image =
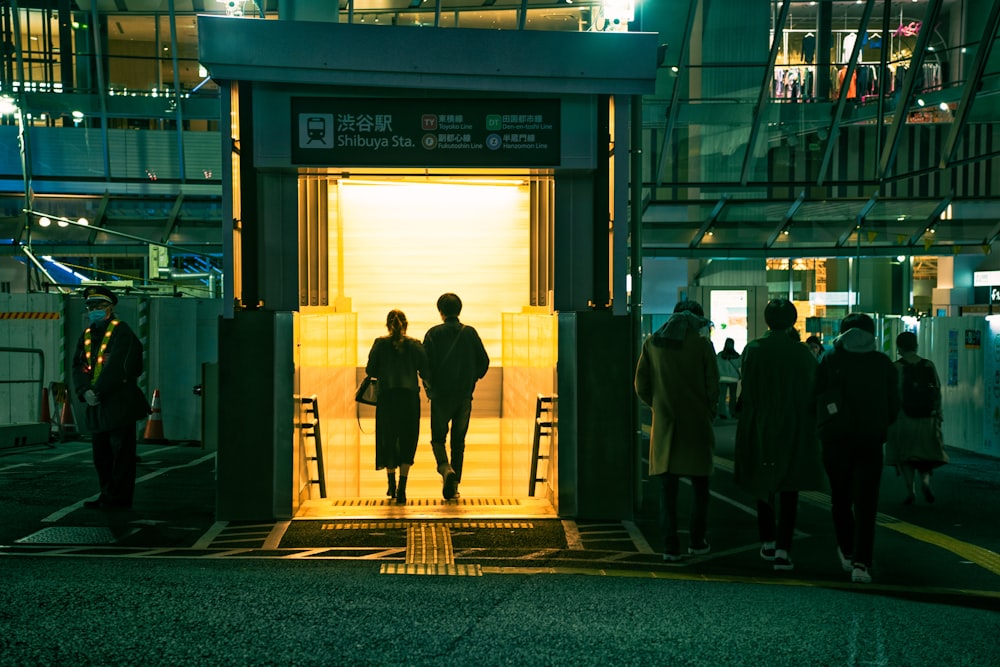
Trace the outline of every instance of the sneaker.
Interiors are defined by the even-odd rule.
[[[682,558],[680,554],[676,553],[664,552],[662,558],[664,562],[679,562]]]
[[[775,544],[772,542],[766,542],[768,543],[763,543],[760,549],[760,557],[766,561],[774,561],[776,553]]]
[[[872,579],[870,573],[865,565],[858,563],[854,563],[851,578],[852,582],[857,583],[871,583]]]
[[[454,470],[449,469],[444,476],[442,493],[445,500],[450,500],[454,498],[456,494],[458,486],[458,480],[457,475]]]
[[[854,567],[851,556],[843,554],[839,546],[837,552],[838,557],[842,568],[844,572],[853,572]]]
[[[709,553],[711,549],[710,545],[706,542],[699,546],[693,546],[693,545],[688,548],[688,554],[693,555],[704,555]]]
[[[776,571],[790,571],[794,570],[794,566],[787,551],[782,549],[775,550],[775,556],[773,562],[773,569]]]

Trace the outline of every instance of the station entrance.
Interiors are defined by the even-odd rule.
[[[427,171],[406,174],[338,169],[329,174],[301,173],[299,179],[301,236],[302,279],[313,305],[303,304],[299,311],[296,338],[299,395],[307,398],[300,419],[305,424],[314,418],[312,396],[320,409],[322,456],[315,456],[315,437],[308,427],[299,436],[300,516],[344,515],[354,507],[401,510],[386,495],[386,471],[375,469],[375,408],[353,402],[353,390],[363,375],[369,351],[375,338],[386,335],[386,314],[394,308],[407,315],[409,336],[422,340],[426,331],[441,321],[435,305],[439,294],[453,291],[464,301],[460,321],[477,329],[490,358],[490,370],[476,386],[461,491],[463,502],[450,504],[483,507],[497,502],[529,506],[531,512],[552,512],[549,485],[538,483],[529,497],[537,396],[554,396],[557,328],[549,294],[551,288],[554,178],[551,174],[488,170],[442,173]],[[410,504],[428,511],[442,504],[441,482],[430,446],[429,403],[421,390],[421,436],[407,488]],[[540,460],[536,476],[548,479],[549,458]],[[549,454],[551,439],[545,437],[539,452]]]
[[[199,60],[223,89],[224,155],[231,156],[222,218],[234,220],[224,242],[226,307],[219,324],[219,392],[240,402],[220,400],[217,513],[224,520],[344,516],[335,508],[386,507],[417,519],[428,505],[442,505],[441,482],[431,456],[426,403],[415,464],[408,481],[406,506],[389,503],[384,472],[374,470],[374,414],[353,401],[372,342],[385,332],[386,314],[395,307],[407,313],[409,335],[418,338],[440,321],[435,302],[442,293],[455,292],[463,301],[461,321],[479,330],[492,363],[475,392],[460,498],[462,507],[481,499],[480,517],[509,500],[519,507],[540,502],[549,514],[594,518],[629,518],[637,502],[639,448],[632,396],[634,310],[630,312],[628,251],[629,224],[638,224],[641,212],[629,213],[629,172],[639,155],[628,148],[643,124],[636,100],[654,89],[658,48],[656,34],[414,29],[307,20],[228,21],[199,16]],[[536,408],[539,396],[554,396],[544,482],[529,493]],[[317,471],[313,430],[305,426],[319,414],[324,461]],[[419,60],[401,66],[399,53],[419,54]],[[262,52],[231,48],[236,43],[261,45]],[[508,506],[502,513],[515,517],[522,511]]]

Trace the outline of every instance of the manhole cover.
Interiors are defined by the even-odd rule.
[[[15,541],[19,543],[66,544],[109,544],[115,542],[116,538],[110,529],[105,527],[48,527]]]

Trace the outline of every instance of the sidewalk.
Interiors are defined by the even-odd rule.
[[[215,521],[215,454],[189,445],[141,445],[136,500],[132,511],[106,512],[84,509],[81,502],[94,496],[96,489],[88,442],[66,442],[44,447],[0,451],[0,510],[7,519],[0,526],[0,554],[146,555],[160,557],[308,558],[402,561],[407,544],[407,526],[416,523],[405,519],[381,523],[323,519],[279,522],[221,524]],[[709,526],[710,555],[683,558],[680,564],[663,563],[655,483],[645,483],[643,508],[631,522],[599,522],[582,520],[531,520],[508,526],[495,519],[475,521],[451,528],[455,562],[494,568],[576,568],[660,573],[664,576],[717,578],[722,580],[793,581],[826,586],[849,585],[836,562],[828,499],[823,493],[803,494],[794,549],[795,572],[776,573],[758,555],[754,502],[731,481],[734,422],[718,424],[717,470],[713,476]],[[891,468],[883,476],[876,544],[875,580],[898,593],[970,591],[980,596],[1000,598],[1000,532],[995,529],[1000,503],[1000,461],[950,449],[951,462],[934,475],[935,504],[902,505],[902,485]],[[686,523],[691,488],[683,485],[680,493],[682,525]]]

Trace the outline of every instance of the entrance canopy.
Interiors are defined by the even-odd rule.
[[[316,22],[239,19],[203,15],[198,18],[200,62],[215,80],[261,81],[290,84],[536,93],[640,95],[654,92],[658,37],[655,33],[605,33],[439,29]]]

